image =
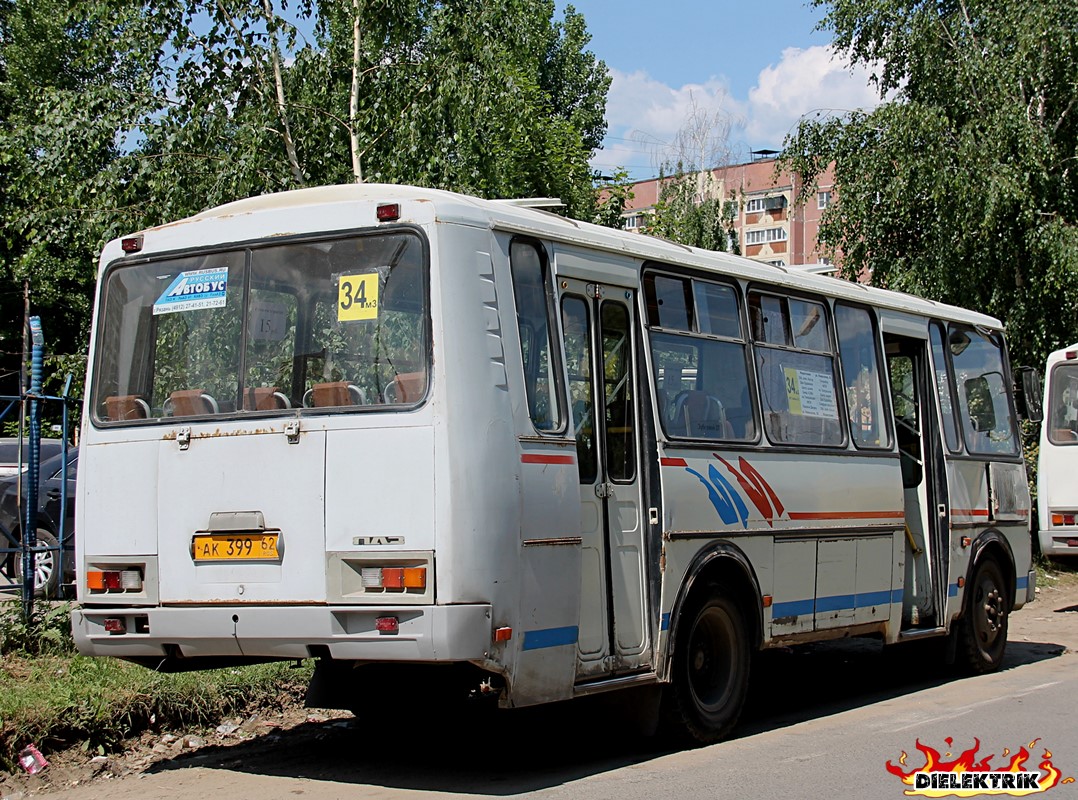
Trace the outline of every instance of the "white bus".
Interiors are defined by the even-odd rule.
[[[1006,349],[999,321],[961,308],[577,222],[521,205],[401,186],[351,185],[251,198],[112,242],[103,251],[92,336],[77,501],[79,602],[72,625],[82,653],[127,658],[158,669],[195,669],[267,659],[317,659],[312,703],[367,712],[379,702],[425,687],[495,696],[503,707],[527,706],[625,687],[644,687],[691,738],[710,742],[730,731],[745,697],[754,650],[859,634],[889,643],[949,635],[954,654],[976,672],[1000,667],[1010,611],[1033,599],[1030,508]]]
[[[1037,476],[1038,530],[1041,554],[1048,556],[1078,555],[1078,450],[1078,344],[1051,353],[1046,362],[1044,392],[1047,404],[1041,429]]]

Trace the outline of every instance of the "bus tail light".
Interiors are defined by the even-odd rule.
[[[123,618],[105,618],[103,625],[105,631],[114,634],[121,634],[126,633],[126,626]]]
[[[387,550],[378,552],[331,552],[328,557],[328,569],[338,577],[329,581],[327,596],[329,602],[342,604],[359,603],[420,605],[435,602],[434,551]]]
[[[141,592],[143,587],[143,579],[141,571],[137,569],[125,569],[121,570],[90,570],[85,573],[86,588],[92,593],[127,592]]]
[[[360,570],[361,584],[364,590],[395,592],[401,592],[409,590],[425,590],[427,569],[423,567],[364,567]]]
[[[1072,513],[1052,513],[1051,517],[1052,525],[1057,527],[1066,525],[1071,526],[1075,525],[1076,518],[1076,514]]]

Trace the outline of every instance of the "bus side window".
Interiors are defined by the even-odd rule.
[[[849,426],[852,440],[857,448],[887,448],[891,444],[880,377],[876,327],[874,317],[868,309],[836,303],[834,311],[839,347],[839,353],[845,385]]]
[[[541,248],[535,243],[517,240],[510,244],[510,263],[521,347],[521,354],[530,416],[535,429],[542,432],[559,432],[563,426],[562,402],[551,325],[553,302],[547,261]]]

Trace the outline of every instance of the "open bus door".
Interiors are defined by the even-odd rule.
[[[949,496],[940,421],[936,412],[933,372],[926,340],[885,333],[884,338],[896,435],[901,462],[905,519],[905,585],[901,629],[938,630],[944,626],[949,568]]]

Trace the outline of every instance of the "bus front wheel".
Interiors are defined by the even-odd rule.
[[[997,561],[990,557],[981,561],[975,569],[973,578],[967,588],[967,602],[965,614],[958,629],[957,654],[963,666],[972,673],[982,674],[998,670],[1003,660],[1007,638],[1010,603],[1003,572]]]
[[[741,608],[732,598],[714,589],[704,601],[689,611],[687,628],[680,632],[675,648],[672,682],[668,692],[667,725],[697,742],[705,744],[720,740],[735,726],[744,704],[748,688],[751,658],[746,621]]]

